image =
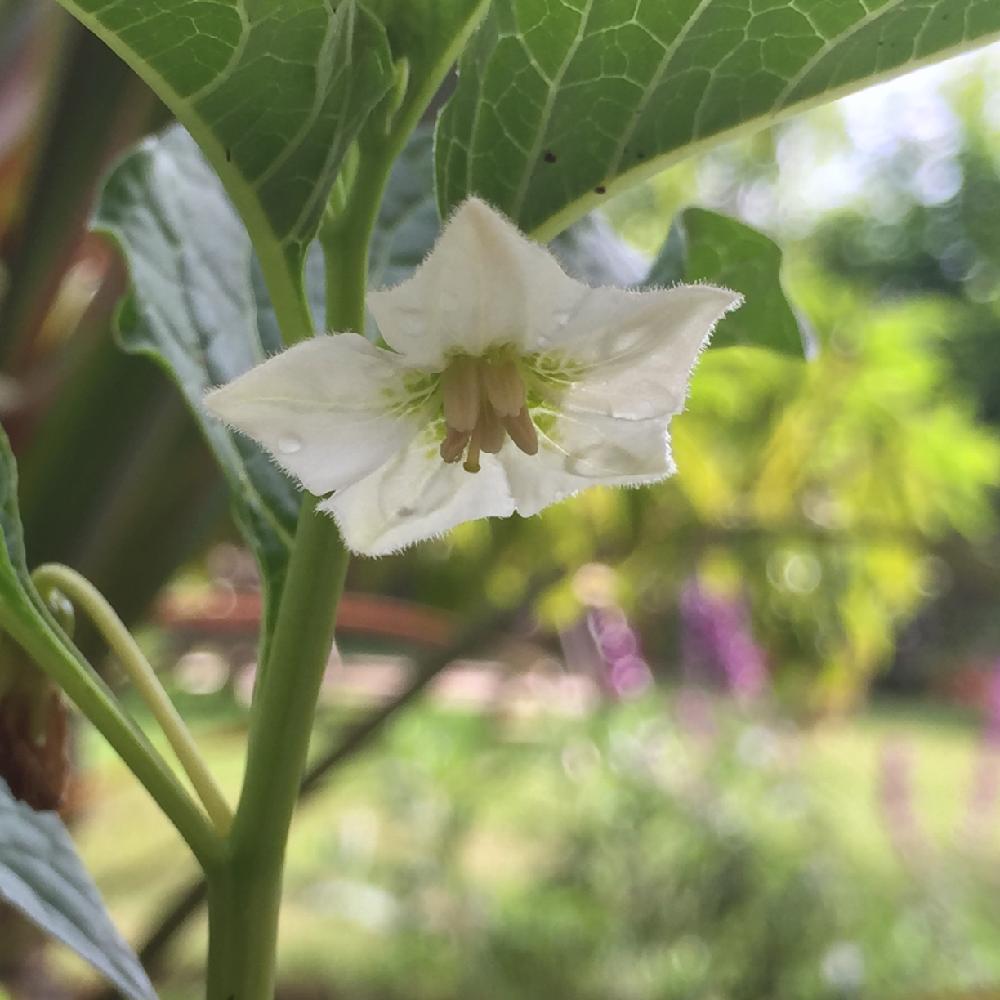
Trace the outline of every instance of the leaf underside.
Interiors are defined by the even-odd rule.
[[[251,240],[212,170],[189,135],[179,125],[144,143],[122,160],[107,181],[93,225],[117,241],[128,265],[132,287],[119,315],[119,340],[125,351],[148,356],[163,366],[181,391],[229,484],[234,516],[259,565],[265,594],[265,632],[267,636],[284,577],[288,552],[300,504],[297,489],[252,441],[227,429],[204,410],[201,400],[209,388],[228,382],[282,348],[275,323],[257,323],[251,275]]]

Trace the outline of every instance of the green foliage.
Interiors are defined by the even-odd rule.
[[[967,140],[951,162],[962,174],[962,186],[953,197],[940,204],[923,205],[902,185],[912,169],[913,149],[904,144],[895,157],[886,164],[884,181],[900,209],[889,219],[874,218],[860,209],[838,213],[822,221],[809,246],[827,269],[851,282],[860,294],[923,298],[937,294],[949,308],[950,335],[942,344],[959,380],[976,396],[980,415],[994,425],[1000,424],[1000,344],[997,300],[1000,293],[1000,230],[992,223],[1000,202],[1000,182],[993,153],[987,146],[993,127],[981,117],[968,115],[961,123]]]
[[[975,422],[971,408],[947,391],[946,368],[937,350],[947,318],[932,302],[876,309],[822,281],[809,288],[800,283],[799,292],[825,343],[817,358],[794,374],[778,361],[740,352],[710,354],[695,384],[689,412],[675,425],[674,449],[684,474],[676,484],[705,528],[728,526],[698,560],[750,594],[757,634],[788,684],[818,704],[841,704],[855,697],[860,683],[893,652],[894,623],[907,620],[931,591],[940,545],[954,532],[980,540],[996,524],[990,500],[1000,466],[1000,441]]]
[[[201,4],[147,0],[121,0],[111,3],[69,0],[63,5],[112,48],[143,78],[196,138],[244,220],[262,262],[272,296],[301,328],[286,330],[286,336],[306,336],[312,329],[301,293],[300,277],[306,251],[317,229],[330,190],[352,141],[392,85],[393,77],[388,41],[381,23],[357,0],[332,5],[321,0],[303,0],[289,5],[255,4],[246,9],[238,0],[214,0]]]
[[[132,291],[119,316],[120,341],[127,351],[148,355],[163,366],[176,382],[229,483],[235,519],[259,563],[267,602],[264,635],[269,635],[284,578],[290,544],[300,503],[298,492],[255,443],[231,432],[205,412],[200,402],[207,389],[236,377],[282,347],[276,327],[257,323],[250,278],[251,242],[214,174],[185,130],[175,126],[161,137],[147,141],[119,164],[107,183],[94,224],[117,241],[128,263]]]
[[[397,571],[406,584],[450,607],[460,608],[479,585],[500,598],[534,570],[540,553],[573,569],[595,558],[616,565],[619,597],[633,609],[663,670],[677,670],[677,600],[689,575],[700,573],[712,589],[737,592],[750,599],[756,639],[767,652],[780,690],[792,702],[817,711],[852,702],[893,653],[896,630],[932,595],[942,559],[963,559],[993,528],[992,492],[1000,478],[1000,442],[949,385],[947,364],[939,352],[950,314],[934,301],[880,307],[817,274],[807,281],[801,272],[794,287],[824,346],[809,364],[759,349],[708,350],[698,366],[687,410],[671,423],[672,444],[680,475],[659,486],[641,491],[591,491],[535,519],[465,525],[446,542],[412,554]],[[548,593],[541,610],[554,625],[573,621],[581,608],[570,578]]]
[[[647,279],[647,284],[667,284],[673,281],[694,282],[702,281],[739,291],[746,297],[743,305],[722,324],[712,340],[712,347],[759,346],[796,356],[802,354],[803,340],[796,317],[782,290],[781,275],[782,252],[775,243],[761,232],[728,217],[699,208],[689,208],[678,217]]]
[[[143,146],[117,167],[102,201],[97,224],[119,242],[133,282],[119,321],[123,347],[152,357],[173,375],[228,481],[238,522],[261,567],[268,601],[262,639],[268,641],[285,575],[299,495],[256,447],[203,416],[202,394],[314,330],[325,296],[313,241],[322,221],[331,274],[340,266],[348,314],[360,323],[365,237],[389,160],[398,152],[489,5],[486,0],[203,0],[64,0],[63,4],[131,65],[185,125]],[[892,649],[892,628],[918,607],[928,589],[930,557],[944,539],[974,539],[994,524],[988,492],[999,483],[1000,446],[945,389],[932,332],[948,319],[928,303],[877,311],[844,295],[828,313],[834,286],[824,284],[811,306],[827,350],[811,368],[756,351],[711,352],[673,441],[684,479],[649,493],[596,493],[536,522],[469,525],[446,543],[464,557],[439,567],[440,548],[407,560],[455,595],[499,593],[537,566],[540,552],[570,563],[603,556],[598,544],[615,543],[626,603],[652,592],[656,618],[689,574],[745,595],[783,685],[811,673],[822,678],[801,703],[844,704]],[[755,345],[798,354],[799,326],[780,286],[781,252],[769,239],[740,223],[696,208],[682,214],[652,271],[596,217],[565,233],[590,208],[678,158],[874,80],[1000,35],[1000,10],[992,0],[754,3],[743,0],[496,0],[463,60],[459,86],[439,123],[434,172],[428,134],[417,135],[398,162],[371,248],[373,279],[397,282],[420,260],[439,229],[430,190],[446,211],[472,192],[480,194],[542,240],[564,232],[558,249],[587,280],[706,280],[746,292],[750,304],[722,329],[717,345]],[[525,977],[541,997],[827,996],[816,969],[836,922],[827,920],[828,887],[812,877],[809,837],[760,819],[763,835],[740,836],[745,814],[710,795],[691,801],[670,787],[666,813],[649,805],[664,782],[616,752],[613,782],[570,837],[545,858],[537,892],[525,887],[501,902],[505,920],[459,938],[476,965],[450,964],[455,992],[486,997],[524,996]],[[27,579],[12,459],[4,437],[0,451],[0,624],[76,698],[154,793],[204,861],[202,816],[176,810],[188,801],[49,617]],[[105,972],[133,971],[98,909],[82,952],[110,933]],[[568,583],[547,596],[542,613],[555,624],[578,610]],[[640,828],[644,866],[614,848],[626,829]],[[779,983],[759,957],[776,955],[797,935]],[[8,888],[0,851],[0,892],[37,916],[36,900]],[[438,840],[452,851],[461,846],[463,815]],[[331,610],[310,569],[301,590]],[[52,913],[81,929],[70,902],[59,898]],[[308,627],[289,629],[289,650],[308,647]],[[330,643],[313,641],[320,672]],[[297,733],[305,757],[305,701]],[[277,783],[292,799],[295,776]]]
[[[398,141],[406,139],[433,98],[445,75],[457,59],[469,36],[483,17],[489,5],[489,0],[369,0],[367,6],[384,25],[393,55],[406,62],[402,93],[398,95],[385,131]]]
[[[111,923],[98,892],[77,853],[70,835],[55,813],[38,813],[12,798],[4,782],[0,779],[0,898],[53,937],[69,947],[98,970],[129,1000],[149,1000],[156,995],[138,960]]]
[[[900,142],[880,165],[880,183],[896,208],[887,217],[869,195],[856,205],[823,219],[803,251],[848,284],[860,298],[890,298],[923,303],[933,300],[943,336],[934,339],[955,392],[965,397],[979,418],[995,428],[1000,424],[1000,299],[1000,230],[992,223],[1000,204],[1000,185],[994,153],[995,130],[987,113],[989,92],[981,78],[972,75],[957,94],[944,90],[963,142],[955,149],[950,143],[941,162],[961,173],[962,187],[949,199],[926,205],[909,186],[915,159],[942,155],[941,143]],[[892,680],[909,688],[939,685],[945,672],[959,671],[978,658],[991,659],[1000,639],[996,611],[997,582],[990,546],[966,553],[950,551],[933,586],[940,592],[909,631],[911,637]]]
[[[0,553],[0,623],[10,630],[10,615],[26,607],[30,608],[32,602],[28,595],[31,589],[25,558],[24,542],[17,497],[17,468],[6,434],[0,426],[0,533],[3,539],[3,546]]]
[[[983,42],[1000,34],[1000,9],[990,0],[946,0],[929,6],[921,0],[899,0],[870,7],[860,2],[829,3],[825,0],[767,6],[711,0],[635,4],[634,0],[499,0],[461,61],[459,86],[439,124],[437,173],[440,204],[449,209],[473,191],[503,210],[525,230],[549,238],[605,198],[703,146],[747,127],[759,127],[804,105],[826,100],[915,64]]]
[[[865,749],[851,757],[834,738],[830,769],[815,773],[814,747],[822,738],[762,712],[743,713],[687,688],[637,704],[608,706],[584,720],[554,714],[512,718],[504,712],[478,717],[425,704],[395,728],[385,747],[363,764],[305,822],[292,863],[288,988],[331,992],[352,1000],[440,1000],[461,995],[493,1000],[608,1000],[842,1000],[849,997],[924,996],[928,990],[982,981],[998,968],[988,922],[972,928],[966,920],[978,902],[988,906],[994,885],[975,880],[993,866],[992,856],[971,861],[946,848],[948,905],[943,905],[930,871],[926,881],[904,879],[878,812],[867,752],[876,755],[880,736],[855,723],[843,738]],[[924,754],[950,744],[927,726],[914,732]],[[860,849],[849,823],[870,824],[870,842]],[[952,790],[959,772],[951,765],[934,775]]]

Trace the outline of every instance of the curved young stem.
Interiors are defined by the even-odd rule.
[[[217,865],[222,855],[222,842],[205,815],[174,773],[117,701],[82,655],[62,633],[49,614],[44,627],[21,627],[16,619],[5,624],[9,633],[25,652],[61,689],[102,735],[148,792],[188,845],[206,873]]]
[[[232,824],[232,811],[216,783],[191,734],[132,635],[102,594],[84,577],[69,567],[57,564],[46,564],[34,570],[32,577],[37,589],[52,588],[58,590],[86,613],[118,659],[133,685],[154,716],[220,835],[224,836]]]

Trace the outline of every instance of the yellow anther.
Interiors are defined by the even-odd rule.
[[[472,474],[480,471],[482,454],[499,454],[508,436],[524,454],[533,455],[538,451],[538,435],[526,404],[526,391],[518,366],[514,361],[491,362],[484,359],[463,356],[453,359],[441,376],[442,405],[446,431],[439,448],[442,460],[448,464],[456,463],[464,457],[463,468]]]
[[[484,387],[489,402],[499,417],[514,417],[520,412],[526,401],[525,387],[516,363],[508,360],[495,363],[488,363],[483,366],[482,377]]]
[[[441,387],[445,422],[451,429],[462,432],[472,432],[478,422],[481,405],[481,396],[479,378],[479,364],[477,360],[469,357],[460,357],[453,360],[441,376]]]
[[[539,445],[536,428],[526,406],[523,406],[516,416],[504,418],[503,425],[512,440],[521,451],[529,456],[537,454]]]
[[[506,438],[506,432],[498,416],[487,402],[482,408],[477,430],[481,450],[486,453],[495,454],[499,452]]]
[[[467,473],[478,473],[480,470],[480,440],[478,426],[472,433],[467,455],[463,467]]]
[[[470,438],[470,433],[449,429],[440,447],[440,454],[444,462],[451,464],[457,462],[461,459]]]

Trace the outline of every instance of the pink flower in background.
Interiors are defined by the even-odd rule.
[[[596,644],[606,669],[606,683],[618,698],[633,697],[643,692],[651,685],[653,678],[649,665],[642,655],[638,636],[629,624],[624,612],[617,608],[591,608],[587,616],[587,626]]]
[[[765,652],[754,642],[747,603],[742,599],[712,594],[695,578],[685,586],[681,599],[682,641],[682,659],[686,676],[691,680],[724,684],[733,695],[743,700],[752,700],[760,696],[767,686],[768,676]]]

